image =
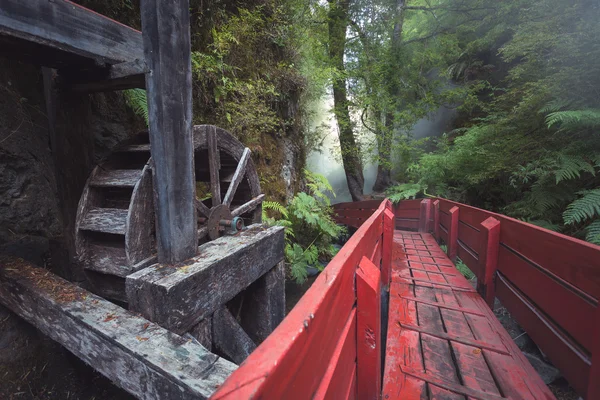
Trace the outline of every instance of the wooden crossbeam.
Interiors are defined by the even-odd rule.
[[[172,333],[149,321],[86,291],[56,276],[44,269],[35,267],[20,259],[2,257],[0,261],[0,302],[118,385],[138,398],[149,399],[183,398],[190,399],[204,399],[209,397],[237,367],[233,364],[209,352],[199,344]]]
[[[234,362],[239,365],[255,350],[256,345],[239,324],[235,318],[225,306],[214,314],[212,319],[213,341],[215,348]]]
[[[141,33],[136,30],[67,0],[3,0],[0,9],[0,47],[6,57],[23,59],[40,65],[59,69],[67,67],[86,67],[91,68],[128,62],[144,59]]]
[[[433,306],[445,309],[481,316],[486,316],[485,314],[477,310],[461,307],[448,305],[436,302],[427,301],[416,297],[406,296],[399,296],[403,299],[419,303]]]

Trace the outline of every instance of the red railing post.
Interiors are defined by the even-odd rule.
[[[439,200],[435,200],[432,205],[433,207],[433,233],[434,237],[439,244],[440,236],[440,226],[439,228],[440,220],[439,216],[440,210],[440,202]]]
[[[448,257],[453,261],[455,261],[457,256],[458,240],[458,229],[459,213],[459,209],[456,205],[449,210],[450,219],[450,223],[448,229],[448,241],[447,245],[448,251]]]
[[[387,200],[389,204],[386,204],[386,208],[383,215],[383,234],[382,251],[381,274],[382,285],[385,287],[389,286],[391,279],[392,257],[393,238],[394,230],[394,222],[395,216],[391,209],[391,202]]]
[[[363,257],[358,266],[356,274],[357,318],[357,379],[358,399],[377,400],[381,394],[381,383],[382,379],[381,370],[382,351],[381,344],[381,290],[380,271],[367,257]]]
[[[482,242],[481,251],[479,255],[479,275],[477,278],[477,290],[492,310],[493,309],[495,296],[495,284],[494,280],[498,265],[498,256],[500,240],[500,222],[491,216],[481,223],[482,228],[481,232]]]
[[[421,201],[420,205],[419,228],[419,232],[425,232],[425,233],[429,232],[430,221],[431,213],[431,208],[430,206],[431,202],[428,198]]]

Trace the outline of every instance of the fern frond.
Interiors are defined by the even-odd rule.
[[[146,91],[142,89],[131,89],[123,91],[128,106],[132,108],[133,112],[138,115],[144,119],[147,125],[149,124],[149,116],[147,98]]]
[[[563,99],[556,99],[552,101],[551,101],[544,106],[539,112],[543,114],[549,114],[547,113],[557,112],[567,107],[571,104],[571,101]]]
[[[586,241],[590,242],[594,244],[600,245],[600,219],[596,220],[586,227]]]
[[[568,205],[563,215],[564,222],[568,225],[571,224],[580,223],[600,215],[600,188],[592,190],[577,193],[583,196]]]
[[[277,212],[283,216],[286,220],[289,217],[287,209],[281,203],[274,201],[263,201],[262,206],[264,211],[265,210],[272,210]]]
[[[404,184],[396,185],[389,188],[386,192],[387,197],[394,203],[397,203],[403,200],[414,199],[418,194],[427,188],[418,183],[406,183]]]
[[[549,128],[558,125],[565,129],[569,129],[587,127],[593,127],[600,126],[600,109],[589,109],[587,110],[580,110],[558,111],[550,113],[546,117],[546,123]]]
[[[568,180],[578,178],[581,176],[581,172],[588,172],[595,176],[595,170],[594,165],[580,156],[576,156],[561,154],[558,159],[558,168],[555,172],[556,180],[557,184],[564,180]]]
[[[551,222],[546,220],[527,220],[526,222],[552,231],[559,232],[560,230],[560,225]]]

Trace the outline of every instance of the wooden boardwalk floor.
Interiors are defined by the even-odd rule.
[[[430,234],[396,231],[394,236],[387,344],[382,399],[450,399],[529,399],[534,400],[555,398],[512,340],[484,301],[455,267]]]

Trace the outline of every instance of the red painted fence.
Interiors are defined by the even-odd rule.
[[[478,291],[491,307],[496,296],[577,391],[588,399],[600,398],[600,310],[597,305],[600,294],[600,247],[505,216],[443,199],[407,200],[396,206],[396,225],[404,229],[432,232],[436,238],[448,246],[448,253],[451,259],[460,258],[478,278]]]
[[[359,227],[357,231],[323,271],[299,302],[279,326],[248,358],[214,395],[215,399],[265,398],[282,399],[378,399],[381,389],[381,328],[380,291],[389,279],[393,230],[393,215],[390,201],[378,201],[375,208],[364,209],[353,207],[346,208],[357,212],[348,212],[347,224]],[[368,203],[369,208],[376,203]]]

